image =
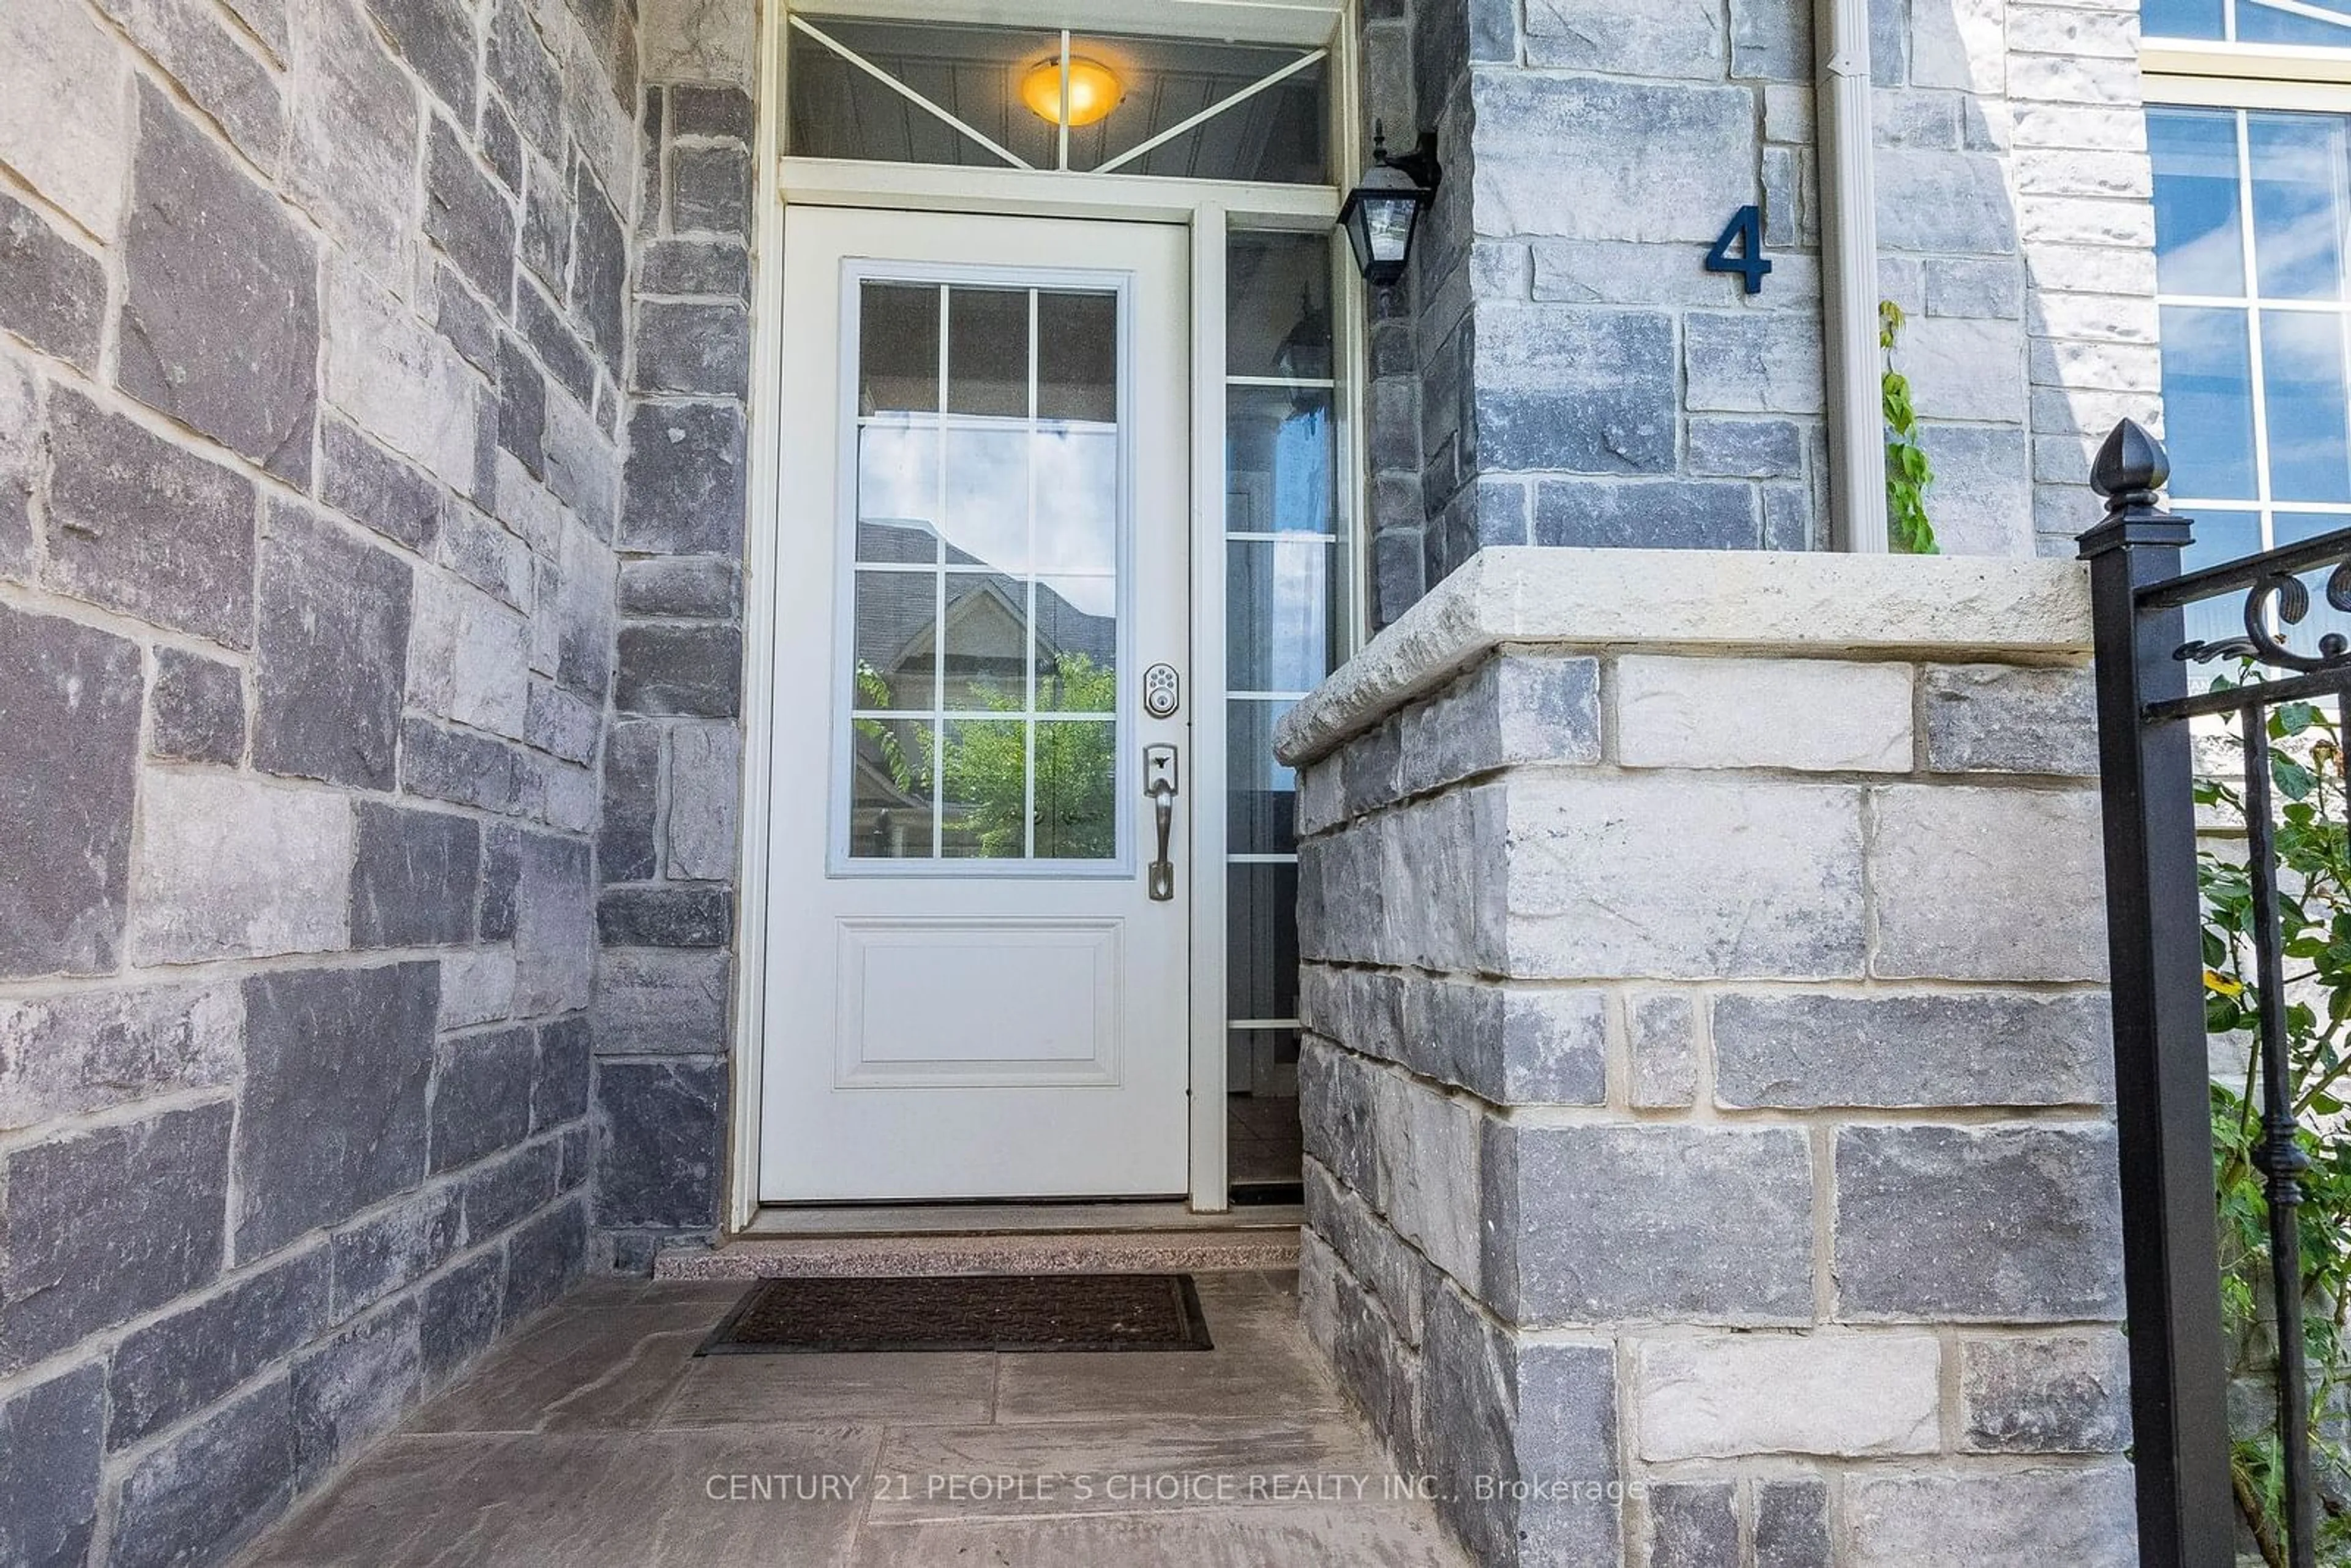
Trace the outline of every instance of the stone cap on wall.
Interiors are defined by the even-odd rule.
[[[1507,643],[1795,653],[2005,658],[2086,654],[2092,639],[2087,568],[2058,559],[1772,552],[1520,547],[1488,547],[1433,590],[1286,714],[1275,731],[1275,753],[1288,766],[1309,764]]]

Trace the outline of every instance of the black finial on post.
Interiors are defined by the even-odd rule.
[[[2161,544],[2181,549],[2189,542],[2189,523],[2163,510],[2159,492],[2170,476],[2168,456],[2162,444],[2137,422],[2125,417],[2108,435],[2093,461],[2091,477],[2093,486],[2105,500],[2105,518],[2078,539],[2080,558],[2087,559],[2105,549],[2127,544]],[[2168,570],[2177,571],[2176,557]]]
[[[2155,507],[2158,493],[2169,478],[2168,455],[2161,443],[2134,419],[2125,418],[2118,423],[2098,451],[2092,468],[2092,487],[2107,498],[2109,513],[2129,507]]]

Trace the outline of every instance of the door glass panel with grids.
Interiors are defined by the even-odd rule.
[[[839,853],[852,861],[1113,862],[1117,857],[1120,515],[1116,291],[861,280],[851,658],[844,700],[851,713],[849,818]]]
[[[1144,713],[1141,666],[1186,664],[1189,622],[1186,236],[1176,227],[795,208],[787,216],[778,556],[772,803],[760,1178],[765,1201],[1180,1195],[1187,1183],[1188,989],[1187,713]],[[1175,764],[1165,829],[1146,788],[1147,753]],[[1173,878],[1154,887],[1163,839]]]

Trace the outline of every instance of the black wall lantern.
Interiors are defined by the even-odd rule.
[[[1347,232],[1357,265],[1368,284],[1389,287],[1403,277],[1422,210],[1432,203],[1442,176],[1437,155],[1437,132],[1424,130],[1414,151],[1397,157],[1387,154],[1382,129],[1375,124],[1374,163],[1347,198],[1339,219]]]

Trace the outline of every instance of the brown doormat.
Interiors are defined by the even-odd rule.
[[[925,1351],[1205,1351],[1213,1347],[1191,1275],[1163,1274],[1059,1274],[772,1279],[758,1282],[727,1315],[695,1354]]]

